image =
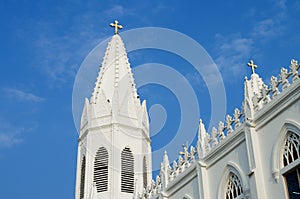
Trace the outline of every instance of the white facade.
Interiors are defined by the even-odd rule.
[[[198,134],[198,144],[185,149],[184,153],[177,161],[169,162],[167,153],[164,155],[159,176],[153,182],[151,174],[151,151],[148,118],[145,101],[141,106],[136,90],[124,45],[119,35],[115,34],[112,38],[108,46],[95,87],[94,92],[90,100],[86,99],[81,122],[81,130],[78,147],[78,155],[76,189],[76,199],[103,198],[122,199],[128,198],[199,199],[266,198],[276,199],[289,198],[300,198],[299,182],[300,176],[300,80],[298,72],[300,66],[297,61],[292,59],[289,70],[282,68],[279,77],[272,77],[269,88],[256,73],[252,74],[250,79],[245,78],[244,87],[244,101],[241,109],[235,109],[233,116],[227,115],[224,122],[220,122],[217,128],[212,128],[212,132],[208,133],[200,119]],[[132,152],[134,167],[134,191],[122,192],[122,182],[121,154],[126,147]],[[97,153],[100,147],[105,147],[107,155],[100,150],[102,156]],[[97,160],[101,168],[97,171]],[[132,163],[127,161],[125,167]]]
[[[151,148],[150,144],[148,115],[145,101],[141,104],[137,94],[128,59],[123,42],[119,35],[115,34],[109,43],[105,54],[92,96],[90,100],[86,99],[82,114],[80,134],[78,146],[78,152],[76,188],[76,199],[86,198],[103,198],[107,199],[122,198],[131,198],[135,191],[143,192],[144,184],[149,184],[152,178],[151,157]]]

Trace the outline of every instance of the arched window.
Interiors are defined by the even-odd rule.
[[[84,197],[84,193],[85,179],[85,175],[86,163],[86,159],[84,155],[81,163],[81,172],[80,187],[80,199],[83,199]]]
[[[103,147],[100,147],[96,154],[95,158],[94,167],[94,182],[96,186],[97,190],[97,192],[103,192],[108,190],[108,158],[109,158],[107,150]]]
[[[231,172],[230,172],[227,184],[226,191],[226,199],[240,199],[244,198],[243,190],[242,185],[238,176]]]
[[[300,140],[298,135],[294,133],[290,132],[288,132],[287,138],[285,142],[284,150],[283,155],[283,165],[286,166],[293,162],[297,159],[299,158],[300,144]]]
[[[147,188],[147,161],[145,155],[143,158],[143,182],[144,188]]]
[[[121,192],[129,193],[133,193],[134,191],[134,160],[132,152],[131,152],[130,148],[126,147],[125,147],[122,152],[121,155]]]
[[[287,137],[284,143],[282,158],[283,160],[283,165],[285,168],[287,167],[299,158],[300,146],[300,139],[299,135],[296,134],[289,131],[287,134]],[[300,187],[300,167],[299,165],[295,165],[287,171],[284,175],[288,192],[289,197],[290,199],[299,198],[300,192],[299,185]]]

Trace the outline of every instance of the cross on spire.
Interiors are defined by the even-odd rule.
[[[257,67],[258,66],[254,64],[253,60],[249,60],[251,61],[247,64],[250,68],[251,66],[252,72],[252,74],[255,74],[255,70]]]
[[[118,34],[118,29],[122,29],[124,27],[122,25],[118,25],[118,23],[119,23],[116,19],[114,23],[110,23],[110,26],[115,28],[115,34]]]

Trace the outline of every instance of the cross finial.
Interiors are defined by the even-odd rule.
[[[254,64],[253,60],[250,60],[250,61],[247,65],[252,68],[252,74],[255,74],[255,70],[253,69],[257,68],[257,65]]]
[[[118,23],[119,23],[116,19],[114,23],[110,23],[110,26],[115,28],[115,34],[118,34],[118,29],[122,29],[124,27],[122,25],[118,25]]]

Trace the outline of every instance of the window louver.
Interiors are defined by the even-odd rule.
[[[80,187],[80,199],[83,199],[84,198],[84,194],[85,178],[85,174],[86,164],[86,160],[85,155],[82,160],[81,167],[81,172]]]
[[[96,154],[94,165],[94,182],[96,186],[97,190],[97,192],[103,192],[108,190],[108,154],[107,150],[103,147],[100,147]]]
[[[121,155],[121,192],[129,193],[133,193],[134,191],[134,159],[131,151],[129,148],[125,147],[122,152]]]
[[[143,162],[143,182],[144,188],[147,188],[147,163],[146,158],[144,155]]]

